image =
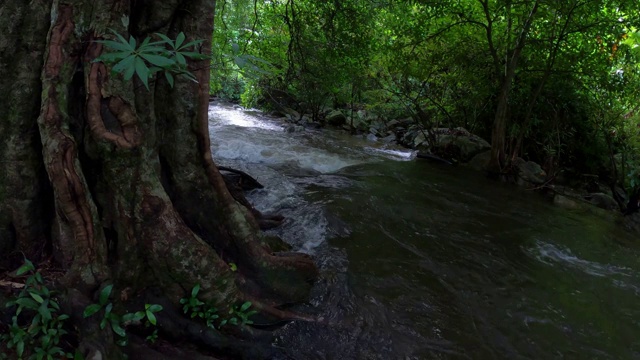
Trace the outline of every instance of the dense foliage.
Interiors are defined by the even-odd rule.
[[[422,1],[352,1],[275,0],[269,1],[227,0],[218,2],[217,30],[213,37],[216,62],[212,83],[213,93],[249,106],[290,107],[319,121],[329,108],[345,108],[355,129],[362,118],[355,111],[367,110],[366,120],[410,118],[424,128],[461,126],[491,141],[501,166],[518,156],[540,162],[551,175],[565,168],[577,174],[596,174],[630,188],[636,187],[640,159],[636,156],[640,140],[638,133],[640,79],[638,75],[640,9],[634,0],[530,0],[515,2],[510,0]]]

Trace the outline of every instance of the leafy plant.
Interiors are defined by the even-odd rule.
[[[23,288],[16,299],[7,303],[5,307],[16,307],[8,333],[0,335],[0,342],[5,342],[8,350],[13,351],[18,359],[27,359],[32,360],[51,359],[63,357],[74,358],[74,354],[66,353],[61,346],[62,337],[68,333],[64,328],[68,315],[60,313],[61,309],[55,298],[54,293],[45,286],[43,278],[40,272],[36,271],[35,266],[29,260],[25,259],[25,263],[17,270],[16,275],[20,276],[30,272],[33,273],[27,279]],[[24,322],[25,315],[29,316],[34,313],[29,324]],[[75,358],[79,358],[77,352]]]
[[[221,327],[227,324],[236,325],[248,325],[253,324],[253,321],[249,318],[259,312],[252,310],[248,310],[251,308],[252,304],[249,300],[240,305],[236,305],[232,307],[229,311],[230,318],[223,320],[220,324]]]
[[[196,82],[195,76],[187,70],[187,58],[196,59],[207,59],[205,55],[191,50],[203,42],[203,40],[197,40],[185,43],[186,36],[183,32],[179,33],[174,41],[164,34],[156,33],[160,40],[152,41],[151,37],[146,37],[139,45],[134,37],[130,36],[128,40],[118,33],[112,30],[117,40],[96,40],[100,43],[113,50],[103,54],[94,60],[114,64],[111,69],[114,73],[123,73],[125,80],[130,80],[135,73],[149,90],[148,80],[157,72],[163,71],[170,86],[174,87],[174,75],[182,75]]]
[[[190,314],[191,319],[197,317],[203,319],[206,323],[207,327],[214,329],[216,328],[214,322],[220,317],[217,313],[217,309],[214,307],[209,305],[198,299],[198,294],[200,289],[200,285],[196,284],[192,289],[190,298],[182,298],[180,302],[183,306],[183,312],[186,314]]]
[[[230,308],[228,313],[229,317],[222,319],[218,314],[218,310],[214,307],[205,303],[198,298],[198,294],[200,290],[200,285],[196,284],[192,289],[190,297],[181,299],[180,302],[183,306],[183,312],[193,318],[197,317],[205,320],[208,328],[216,329],[215,322],[220,319],[218,329],[228,324],[233,325],[248,325],[253,324],[253,321],[249,318],[258,312],[254,310],[250,310],[252,303],[248,301],[240,305],[235,305]]]
[[[90,305],[85,308],[83,315],[86,318],[92,316],[103,309],[104,313],[99,328],[104,329],[108,323],[114,332],[122,338],[117,343],[124,347],[128,342],[125,327],[132,323],[139,323],[146,318],[145,326],[157,326],[157,319],[155,313],[162,311],[162,306],[155,304],[145,304],[145,311],[138,311],[134,313],[128,313],[121,316],[113,312],[113,304],[108,300],[114,285],[107,285],[100,291],[98,302]],[[152,336],[154,342],[157,337],[157,330],[156,329]]]

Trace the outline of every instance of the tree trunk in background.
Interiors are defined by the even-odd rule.
[[[209,61],[196,61],[188,64],[200,83],[177,77],[174,89],[161,76],[146,89],[137,78],[128,83],[119,75],[112,76],[103,63],[91,62],[103,52],[102,45],[93,40],[112,38],[111,28],[126,38],[131,35],[141,41],[159,31],[174,39],[181,30],[189,40],[211,38],[216,1],[198,0],[104,0],[7,1],[0,5],[0,22],[4,30],[0,37],[0,132],[3,136],[0,154],[4,168],[0,176],[0,252],[38,260],[50,252],[65,272],[59,283],[78,298],[89,299],[108,281],[122,300],[133,296],[149,286],[161,289],[165,297],[175,303],[196,284],[202,284],[201,297],[224,308],[239,300],[262,298],[259,308],[276,315],[273,305],[305,299],[317,272],[312,260],[303,254],[274,254],[265,242],[252,214],[233,199],[211,157],[208,124]],[[86,353],[99,348],[97,326],[79,335]],[[199,51],[208,55],[211,47],[206,42]],[[16,265],[3,255],[4,268]],[[108,347],[102,347],[103,357],[110,358]],[[229,262],[237,264],[238,272],[230,271]],[[129,17],[129,25],[124,27],[122,17]]]
[[[516,43],[515,48],[506,66],[506,72],[502,78],[496,111],[492,131],[491,157],[488,166],[489,171],[499,174],[502,170],[503,161],[505,157],[505,144],[506,132],[509,108],[509,97],[519,60],[523,49],[533,20],[539,5],[539,0],[535,0],[531,10],[528,15]]]

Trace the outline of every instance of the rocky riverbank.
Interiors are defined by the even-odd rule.
[[[426,129],[415,122],[412,118],[394,119],[384,119],[371,114],[364,110],[355,111],[334,109],[328,110],[321,114],[323,122],[312,121],[310,115],[299,113],[291,108],[284,108],[280,111],[272,112],[273,116],[281,118],[287,132],[301,132],[308,128],[332,127],[365,138],[370,141],[397,144],[417,151],[417,158],[470,167],[478,171],[486,171],[486,166],[489,160],[491,146],[488,141],[464,128],[438,128]],[[502,178],[530,190],[538,190],[550,199],[555,205],[572,210],[587,210],[596,208],[619,213],[623,205],[628,201],[625,192],[621,188],[612,189],[599,181],[596,175],[583,175],[570,178],[558,174],[548,175],[540,164],[517,157],[512,163],[509,174]]]

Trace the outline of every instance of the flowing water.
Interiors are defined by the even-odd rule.
[[[293,322],[276,331],[275,345],[283,348],[282,358],[305,359],[640,359],[640,250],[636,234],[626,233],[613,218],[558,209],[537,194],[489,180],[463,167],[450,167],[414,160],[412,152],[335,131],[306,130],[287,134],[282,123],[254,111],[247,111],[222,104],[212,104],[210,111],[213,152],[216,162],[249,172],[266,187],[248,194],[258,209],[287,215],[285,224],[272,232],[293,245],[296,250],[315,255],[322,276],[313,290],[311,301],[300,309],[323,318],[319,323]]]

